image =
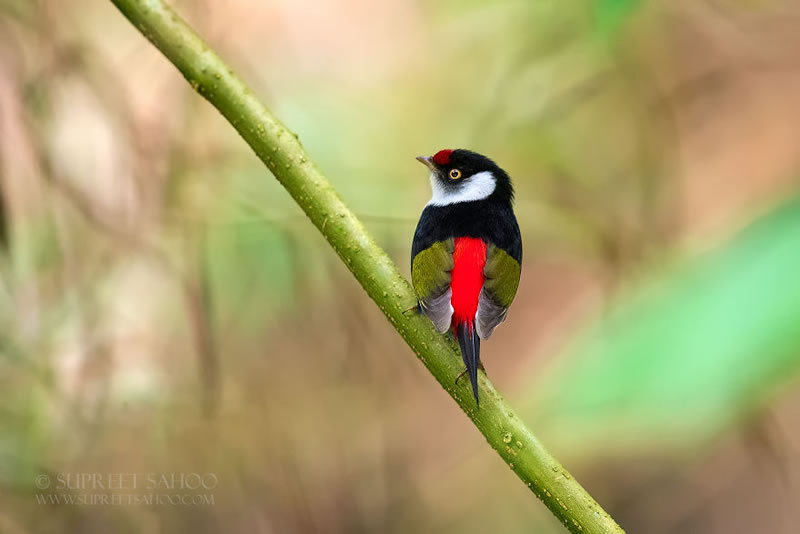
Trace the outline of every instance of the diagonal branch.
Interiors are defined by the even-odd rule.
[[[178,68],[194,89],[222,113],[299,205],[396,329],[431,373],[465,412],[504,461],[570,531],[585,533],[619,533],[624,532],[566,470],[542,446],[484,375],[480,375],[479,384],[482,406],[477,411],[468,385],[453,386],[462,365],[457,346],[447,337],[438,334],[428,319],[418,314],[408,317],[402,312],[417,303],[413,290],[384,251],[380,248],[307,155],[296,135],[271,114],[246,85],[171,8],[161,0],[112,0],[122,13]]]

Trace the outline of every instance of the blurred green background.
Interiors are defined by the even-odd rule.
[[[494,157],[514,177],[525,251],[521,288],[508,319],[483,349],[487,372],[546,445],[628,532],[796,533],[800,489],[800,235],[800,6],[791,0],[382,1],[352,0],[184,0],[173,4],[300,138],[317,163],[407,276],[413,226],[430,193],[425,171],[413,158],[443,148],[467,147]],[[214,109],[105,1],[0,0],[0,532],[561,532],[561,527],[505,466],[420,364],[283,190]],[[214,473],[213,503],[197,505],[54,504],[40,499],[60,492],[36,478],[70,473]],[[95,486],[66,488],[69,495],[109,493]]]

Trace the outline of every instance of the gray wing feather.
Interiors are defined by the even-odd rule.
[[[426,316],[432,321],[436,328],[440,333],[444,333],[449,329],[453,312],[453,308],[451,304],[451,298],[452,292],[450,288],[438,296],[425,301],[420,301],[422,309]]]
[[[496,326],[503,322],[507,316],[508,308],[505,308],[495,302],[484,287],[480,293],[475,320],[476,330],[481,339],[488,339],[491,335]]]

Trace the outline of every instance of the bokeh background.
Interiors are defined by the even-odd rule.
[[[800,6],[793,0],[380,1],[356,0],[183,0],[173,4],[294,131],[343,197],[407,274],[412,229],[429,195],[426,173],[413,156],[464,146],[494,157],[515,179],[525,253],[521,289],[508,320],[483,348],[487,372],[543,442],[629,532],[794,533],[800,517],[800,195]],[[79,532],[561,532],[561,526],[516,478],[420,364],[286,194],[232,129],[106,0],[0,0],[0,532]],[[40,474],[117,473],[215,473],[214,505],[187,506],[56,505],[38,502]]]

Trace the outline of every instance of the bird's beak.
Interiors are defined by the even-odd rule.
[[[416,159],[420,162],[422,163],[432,171],[436,170],[435,169],[434,164],[431,157],[427,156],[417,156]]]

